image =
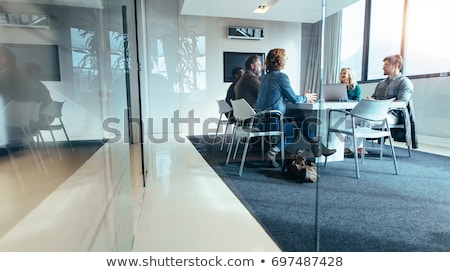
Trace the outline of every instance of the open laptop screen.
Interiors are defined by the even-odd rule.
[[[323,99],[326,101],[332,101],[347,102],[348,98],[346,84],[342,83],[338,83],[340,84],[324,84],[323,87]]]

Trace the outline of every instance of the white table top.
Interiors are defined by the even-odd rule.
[[[350,109],[354,108],[358,101],[353,101],[341,102],[335,101],[337,102],[326,102],[318,103],[320,102],[310,103],[299,103],[295,104],[293,103],[289,103],[287,104],[287,108],[291,109],[310,110],[316,110],[337,109]],[[402,108],[406,107],[406,103],[402,101],[394,101],[392,104],[391,108]]]

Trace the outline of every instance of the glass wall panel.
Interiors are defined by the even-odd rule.
[[[368,68],[367,80],[383,78],[383,72],[382,67],[380,64],[385,56],[397,54],[401,51],[401,45],[403,22],[403,14],[404,0],[379,0],[375,1],[372,1],[371,12],[369,47]]]
[[[130,250],[133,232],[131,213],[130,153],[128,144],[117,141],[125,136],[128,122],[123,113],[127,108],[127,88],[126,84],[123,8],[121,1],[94,1],[78,6],[51,5],[0,1],[0,97],[1,103],[0,152],[0,246],[1,250],[36,250],[51,251]],[[47,244],[35,243],[37,238],[48,240]]]

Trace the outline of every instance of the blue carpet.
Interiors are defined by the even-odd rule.
[[[354,158],[347,158],[341,162],[328,163],[327,167],[319,166],[318,170],[320,177],[318,183],[293,183],[278,169],[269,168],[261,159],[260,151],[253,147],[241,178],[238,174],[239,158],[225,165],[226,151],[220,151],[220,144],[211,145],[212,139],[194,135],[190,140],[210,165],[265,229],[282,250],[288,252],[308,252],[316,250],[316,198],[318,194],[319,251],[328,252],[450,252],[450,158],[421,152],[413,150],[411,159],[404,148],[396,148],[397,157],[400,175],[395,175],[393,163],[387,150],[384,159],[380,161],[377,154],[372,151],[360,168],[361,179],[355,179]]]

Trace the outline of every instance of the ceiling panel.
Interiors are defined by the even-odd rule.
[[[314,23],[321,19],[322,11],[322,0],[278,0],[266,13],[262,14],[252,13],[260,5],[268,4],[272,0],[230,0],[222,1],[200,0],[184,0],[181,10],[181,15],[207,16],[233,18],[249,19],[275,21],[300,22]],[[359,0],[327,0],[326,11],[327,15],[332,14],[349,5]]]
[[[35,4],[58,5],[63,6],[84,7],[89,8],[97,8],[102,9],[103,7],[102,0],[6,0],[4,1],[0,1],[0,5],[3,2],[25,3],[34,4]]]

